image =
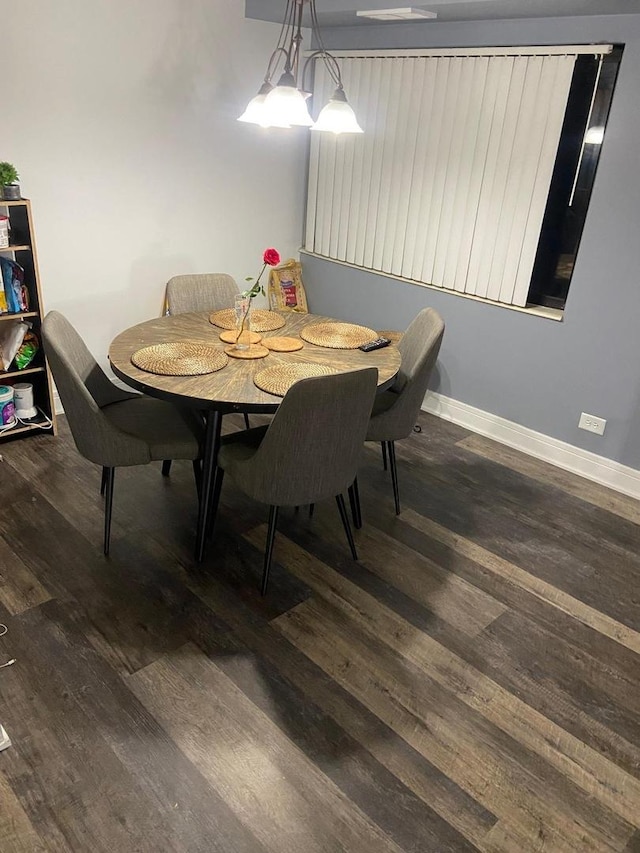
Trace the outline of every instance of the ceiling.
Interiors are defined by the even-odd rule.
[[[438,19],[407,22],[418,27],[433,26],[440,22],[581,16],[631,14],[640,13],[640,0],[439,0],[433,3],[415,2],[408,0],[316,0],[319,21],[323,27],[342,26],[399,26],[396,22],[378,22],[356,17],[357,10],[385,9],[395,7],[412,7],[437,12]],[[246,17],[277,22],[281,22],[286,4],[284,0],[245,0]]]

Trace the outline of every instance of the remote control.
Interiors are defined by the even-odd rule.
[[[386,347],[391,343],[390,339],[381,337],[364,344],[359,347],[360,350],[367,352],[377,349]]]

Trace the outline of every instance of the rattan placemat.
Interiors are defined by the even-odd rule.
[[[356,349],[361,345],[376,338],[377,334],[374,330],[361,326],[347,323],[327,322],[305,326],[300,333],[301,338],[309,343],[328,348],[343,349]]]
[[[188,376],[201,375],[215,372],[223,368],[228,362],[227,356],[220,349],[203,343],[191,342],[168,342],[143,348],[135,352],[131,357],[132,363],[137,367],[147,372],[161,375],[174,376]]]
[[[252,309],[250,315],[250,327],[252,331],[259,332],[273,331],[283,327],[286,321],[277,313],[264,309]],[[234,309],[222,309],[211,314],[209,319],[212,324],[227,330],[234,330],[236,327],[236,317]]]
[[[258,372],[254,377],[254,384],[263,391],[283,398],[291,386],[302,379],[338,373],[334,368],[322,365],[302,362],[294,364],[275,364]]]
[[[303,342],[298,338],[282,336],[274,336],[272,337],[263,339],[262,344],[271,351],[280,352],[291,352],[299,350],[303,348]]]
[[[264,358],[269,354],[269,350],[259,344],[245,349],[239,349],[234,346],[229,346],[225,347],[225,353],[230,357],[242,360],[248,360]]]
[[[238,333],[235,327],[233,330],[223,331],[219,336],[220,340],[229,344],[233,344],[237,343]],[[249,332],[250,337],[249,344],[255,344],[260,343],[262,336],[254,331]],[[243,339],[246,338],[246,330],[243,334]]]

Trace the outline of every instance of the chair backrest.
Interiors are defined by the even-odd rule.
[[[381,416],[388,422],[393,422],[394,438],[390,435],[388,440],[397,440],[410,435],[424,399],[430,376],[437,360],[445,329],[444,321],[435,309],[427,308],[420,311],[407,328],[398,345],[401,356],[401,366],[398,377],[393,389],[398,395],[398,399],[390,409]]]
[[[113,426],[100,409],[117,400],[120,395],[93,357],[71,323],[60,312],[50,311],[42,323],[42,336],[46,354],[76,446],[81,454],[91,461],[104,466],[135,464],[149,456],[149,449],[145,442],[121,432]]]
[[[166,292],[168,309],[170,314],[177,314],[195,312],[213,311],[233,307],[235,297],[239,292],[236,282],[230,275],[222,273],[182,275],[175,276],[168,281]]]
[[[368,368],[360,371],[301,380],[288,391],[273,419],[257,452],[248,463],[243,479],[255,499],[274,505],[303,505],[334,496],[345,491],[355,478],[377,385],[377,368]]]

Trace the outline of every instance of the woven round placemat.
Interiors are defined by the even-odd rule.
[[[369,328],[347,323],[327,322],[305,326],[300,334],[303,340],[319,346],[338,349],[356,349],[361,345],[376,338],[378,333]]]
[[[281,316],[274,312],[264,309],[252,309],[250,313],[250,327],[252,331],[259,332],[273,331],[283,327],[285,325],[285,321]],[[234,330],[236,327],[236,317],[234,309],[222,309],[211,314],[209,319],[212,324],[227,330]]]
[[[235,328],[232,330],[227,330],[220,333],[219,337],[224,343],[235,344],[237,340],[238,334]],[[249,344],[255,344],[260,343],[262,339],[262,336],[251,330]],[[242,333],[245,338],[246,336],[246,331]]]
[[[291,352],[299,350],[303,348],[303,342],[298,338],[282,336],[274,336],[272,337],[263,339],[262,344],[271,351],[280,352]]]
[[[245,349],[238,349],[234,346],[229,346],[225,347],[225,353],[230,357],[242,360],[248,360],[264,358],[269,354],[269,350],[259,344]]]
[[[263,391],[283,398],[291,386],[302,379],[338,373],[334,368],[322,365],[302,362],[294,364],[275,364],[258,372],[254,377],[254,384]]]
[[[202,375],[215,372],[223,368],[228,362],[227,356],[219,349],[203,343],[189,342],[168,342],[143,348],[132,354],[131,361],[135,366],[147,372],[161,375],[174,376],[187,376]]]

